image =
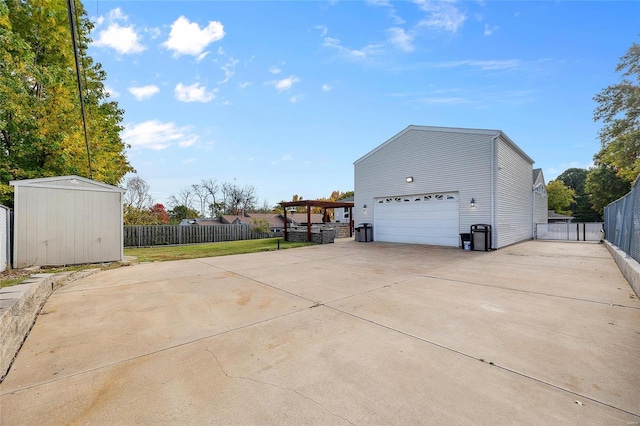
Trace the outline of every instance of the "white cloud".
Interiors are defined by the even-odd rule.
[[[417,26],[426,26],[438,30],[443,30],[455,33],[463,24],[466,19],[466,15],[459,8],[455,6],[455,1],[448,1],[414,0],[427,15]]]
[[[331,91],[334,88],[331,85],[327,84],[323,84],[321,88],[322,88],[322,91],[327,92]]]
[[[414,102],[431,105],[434,104],[447,104],[451,105],[464,104],[470,103],[470,100],[460,97],[423,97],[421,98],[417,98]]]
[[[195,83],[189,86],[186,86],[181,83],[178,83],[175,88],[175,96],[179,101],[184,102],[201,102],[206,103],[212,101],[216,96],[216,90],[207,91],[205,86]]]
[[[180,16],[171,26],[169,38],[163,44],[166,48],[173,51],[175,57],[186,55],[199,56],[209,44],[222,39],[225,36],[223,24],[218,21],[209,21],[208,25],[202,28],[195,22],[190,22],[185,16]]]
[[[493,34],[493,32],[500,28],[497,26],[491,26],[487,24],[485,24],[484,34],[485,36],[489,36]]]
[[[157,86],[153,85],[145,85],[147,86],[135,87],[131,87],[127,90],[139,101],[149,98],[158,93],[161,90]]]
[[[196,61],[198,63],[202,61],[210,52],[208,51],[206,51],[197,56]]]
[[[218,46],[217,53],[219,55],[224,55],[225,53],[225,51],[223,47],[221,45],[219,48]]]
[[[128,18],[128,16],[124,14],[120,8],[119,7],[114,9],[112,9],[109,13],[107,18],[111,21],[119,20],[126,21]]]
[[[320,35],[321,37],[325,37],[328,32],[328,27],[325,25],[318,25],[313,28],[316,29],[320,31]]]
[[[113,87],[106,85],[104,85],[103,90],[109,97],[114,98],[118,98],[120,95],[120,93],[116,91]]]
[[[289,100],[292,103],[296,103],[301,99],[303,98],[303,95],[294,95],[290,97]]]
[[[350,59],[364,59],[373,56],[378,55],[381,51],[381,45],[377,45],[371,44],[366,46],[361,49],[350,49],[342,45],[339,39],[329,37],[325,37],[323,44],[323,46],[335,49],[342,55]]]
[[[121,135],[124,142],[130,145],[135,149],[141,149],[162,150],[177,143],[181,146],[189,146],[194,144],[198,139],[198,135],[191,133],[189,127],[178,127],[174,122],[161,122],[157,120],[150,120],[139,123],[126,125]]]
[[[272,85],[280,92],[288,90],[296,83],[300,82],[300,78],[299,78],[295,76],[290,76],[284,79],[267,82],[267,84]]]
[[[521,66],[521,62],[515,58],[510,60],[465,60],[441,63],[436,66],[439,68],[454,68],[464,66],[480,68],[482,70],[488,71],[505,70],[511,70],[519,68]]]
[[[220,69],[225,72],[225,79],[219,82],[221,84],[227,83],[230,79],[235,73],[234,69],[237,64],[238,64],[239,60],[232,58],[230,58],[228,62],[223,65]]]
[[[253,83],[246,81],[246,82],[242,82],[238,83],[238,87],[241,89],[244,89]]]
[[[395,46],[401,50],[406,52],[410,52],[414,50],[413,41],[413,36],[405,32],[404,29],[397,27],[392,27],[387,30],[389,34],[389,41]]]
[[[196,162],[198,160],[195,158],[187,158],[189,159],[182,160],[181,163],[184,164],[188,164]]]
[[[271,66],[273,67],[269,68],[269,72],[272,74],[277,74],[281,73],[282,69],[279,68],[275,66]]]
[[[120,54],[130,54],[139,53],[147,49],[140,43],[140,39],[133,26],[131,25],[125,27],[121,26],[117,23],[111,23],[106,29],[99,32],[98,39],[93,43],[97,46],[104,47],[109,47],[115,50]]]
[[[274,165],[278,164],[279,163],[293,160],[293,157],[289,154],[284,155],[284,156],[277,160],[272,161],[271,164]]]
[[[156,27],[151,27],[153,28],[146,28],[144,29],[145,33],[149,34],[149,36],[152,40],[155,39],[159,38],[161,34],[161,30],[160,29]]]

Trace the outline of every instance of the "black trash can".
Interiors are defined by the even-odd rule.
[[[491,225],[485,224],[475,224],[470,226],[471,240],[471,250],[476,251],[488,251],[492,249],[492,244]]]
[[[461,245],[459,246],[463,249],[470,250],[471,234],[469,233],[460,233]],[[467,247],[469,247],[470,248],[466,248]],[[466,242],[466,247],[465,245]]]
[[[371,223],[362,223],[355,229],[360,229],[359,233],[360,235],[360,239],[356,239],[356,241],[365,242],[369,242],[373,241],[373,227]]]
[[[360,242],[362,242],[363,241],[364,229],[363,227],[359,226],[354,228],[354,236],[355,241]]]

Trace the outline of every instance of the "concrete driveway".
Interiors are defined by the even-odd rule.
[[[102,272],[59,289],[50,297],[5,381],[0,386],[1,424],[589,424],[639,424],[640,416],[640,303],[603,245],[586,243],[527,242],[489,253],[404,244],[365,243],[343,240],[333,244],[255,254],[138,265]]]

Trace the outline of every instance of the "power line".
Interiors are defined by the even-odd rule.
[[[88,136],[86,117],[83,93],[78,49],[74,17],[75,13],[74,4],[74,0],[67,0],[67,4],[70,28],[76,70],[79,95],[84,132],[85,143],[88,157],[89,177],[93,180],[92,171],[91,155]]]

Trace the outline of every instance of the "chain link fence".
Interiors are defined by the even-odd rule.
[[[609,242],[617,247],[640,263],[640,174],[635,181],[630,193],[610,204],[604,209],[605,227],[605,237]]]

